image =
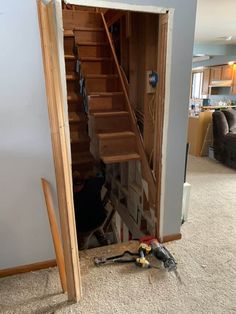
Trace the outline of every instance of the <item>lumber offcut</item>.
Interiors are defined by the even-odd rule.
[[[50,225],[53,241],[56,257],[57,264],[59,271],[60,278],[63,291],[64,292],[68,291],[67,290],[66,280],[65,265],[63,251],[58,227],[56,219],[55,211],[54,209],[52,196],[50,186],[48,181],[42,178],[41,180],[42,184],[42,188],[44,193],[45,201],[47,209]]]

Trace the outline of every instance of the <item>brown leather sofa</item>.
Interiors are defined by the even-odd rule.
[[[215,159],[219,161],[232,168],[236,169],[236,110],[231,109],[223,110],[218,110],[214,112],[212,116],[213,118],[213,137],[214,155]]]

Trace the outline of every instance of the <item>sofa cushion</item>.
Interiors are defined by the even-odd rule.
[[[230,150],[236,151],[236,133],[229,133],[224,136],[224,141],[223,141],[226,146],[229,147]]]
[[[228,123],[226,117],[222,111],[218,110],[212,113],[214,114],[212,116],[213,120],[213,127],[214,141],[221,141],[221,137],[222,137],[228,133],[229,132],[229,128]]]
[[[236,133],[236,110],[232,109],[227,109],[229,110],[223,110],[224,113],[226,117],[229,127],[229,131],[235,133]]]

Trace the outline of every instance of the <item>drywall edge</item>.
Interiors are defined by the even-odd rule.
[[[67,4],[79,5],[95,7],[101,8],[118,9],[122,10],[135,11],[153,13],[163,13],[161,14],[167,13],[168,9],[163,7],[153,6],[142,5],[128,4],[118,2],[114,2],[103,0],[85,0],[87,1],[81,0],[65,0],[63,1]]]

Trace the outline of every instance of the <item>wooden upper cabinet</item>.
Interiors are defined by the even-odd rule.
[[[209,91],[210,75],[210,68],[207,68],[203,70],[203,75],[202,90],[202,95],[208,95]]]
[[[211,67],[210,70],[210,82],[218,80],[221,80],[222,68],[222,66],[214,66],[216,67]]]
[[[211,67],[210,82],[217,80],[232,80],[233,72],[233,66],[231,65],[221,65],[223,66],[219,66]]]
[[[223,68],[222,69],[221,80],[232,80],[233,72],[233,65],[225,65],[221,67]]]
[[[232,83],[231,94],[236,95],[236,64],[232,65],[222,65],[205,68],[203,71],[202,90],[202,94],[203,96],[207,95],[212,92],[211,87],[209,91],[209,87],[212,83],[212,81],[223,80],[232,80]]]
[[[235,63],[232,67],[232,74],[233,72],[232,78],[233,76],[232,81],[233,79],[232,84],[231,94],[236,95],[236,65]]]

